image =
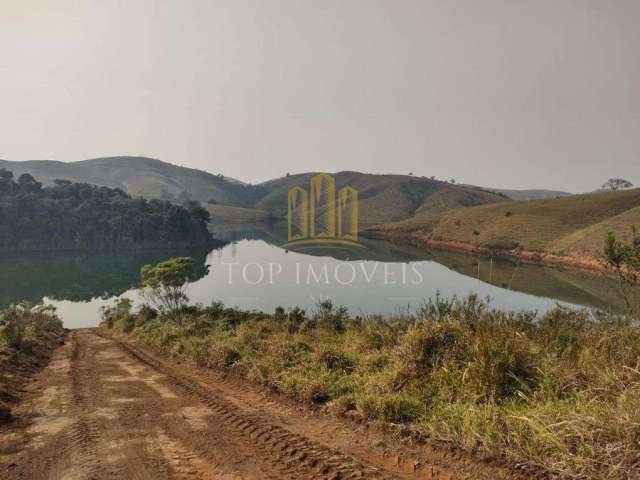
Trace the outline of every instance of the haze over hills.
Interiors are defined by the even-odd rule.
[[[45,184],[52,184],[55,179],[64,179],[121,189],[134,196],[178,198],[186,192],[191,199],[201,201],[210,211],[214,221],[263,221],[269,219],[283,219],[287,213],[287,191],[295,185],[308,187],[310,178],[316,173],[305,173],[278,178],[256,185],[249,185],[234,179],[228,179],[222,175],[178,166],[147,157],[106,157],[76,162],[42,161],[13,162],[0,160],[0,168],[7,168],[16,174],[29,173]],[[354,172],[340,172],[335,175],[337,189],[349,184],[359,191],[360,207],[360,222],[362,226],[374,225],[406,219],[418,214],[435,213],[454,208],[508,201],[506,196],[477,187],[457,185],[428,178],[405,175],[383,175]]]
[[[571,192],[542,189],[525,189],[521,190],[513,189],[506,189],[488,188],[488,190],[503,194],[513,200],[519,201],[534,200],[538,200],[550,198],[560,198],[573,195]]]

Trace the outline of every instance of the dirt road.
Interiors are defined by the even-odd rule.
[[[57,350],[49,365],[32,384],[27,400],[16,411],[19,421],[0,433],[0,479],[215,479],[219,480],[256,479],[406,479],[508,478],[501,469],[489,469],[481,475],[478,469],[457,459],[439,456],[431,463],[394,452],[386,446],[384,438],[327,417],[316,417],[258,391],[199,369],[174,363],[134,344],[101,337],[89,329],[71,332],[67,343]]]

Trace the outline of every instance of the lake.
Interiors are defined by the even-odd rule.
[[[361,248],[314,248],[290,250],[279,247],[285,242],[267,228],[237,227],[215,231],[216,236],[230,242],[221,249],[210,251],[162,251],[139,253],[120,253],[45,255],[0,259],[0,305],[4,306],[24,300],[35,303],[43,301],[55,305],[68,328],[97,326],[101,308],[122,295],[140,303],[136,287],[141,267],[175,256],[192,256],[199,265],[210,264],[209,273],[188,286],[188,295],[193,303],[209,304],[213,301],[222,301],[225,305],[271,312],[278,306],[312,309],[319,300],[330,298],[337,305],[345,306],[353,314],[367,315],[378,314],[388,315],[411,312],[438,293],[443,296],[465,296],[473,292],[490,299],[494,308],[546,311],[558,303],[569,306],[618,310],[623,304],[613,281],[592,273],[524,264],[502,259],[492,259],[442,251],[431,251],[374,240],[361,240]]]

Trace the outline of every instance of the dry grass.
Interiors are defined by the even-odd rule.
[[[0,311],[0,424],[10,419],[10,406],[18,399],[18,393],[33,373],[45,364],[52,350],[62,342],[64,331],[61,320],[54,313],[52,309],[41,306],[33,310],[24,305]]]
[[[519,248],[530,251],[542,251],[562,255],[595,256],[602,251],[605,236],[608,231],[614,231],[621,238],[627,238],[631,232],[631,225],[640,220],[640,188],[621,192],[596,193],[553,199],[492,204],[454,210],[434,215],[422,215],[401,223],[384,226],[381,230],[399,235],[414,236],[425,239],[461,242],[478,246],[500,248]]]
[[[204,204],[203,206],[208,210],[211,215],[211,222],[215,225],[221,224],[226,225],[236,223],[245,224],[267,222],[272,220],[271,215],[267,212],[262,210],[224,205],[220,205]]]
[[[216,304],[211,307],[185,309],[180,325],[157,318],[123,312],[128,330],[142,340],[166,352],[208,366],[227,370],[299,400],[320,405],[338,414],[352,410],[367,418],[413,424],[435,439],[443,440],[471,452],[481,451],[540,468],[560,478],[617,479],[639,478],[640,468],[640,330],[632,319],[557,308],[541,318],[530,312],[507,312],[493,310],[473,295],[463,301],[437,298],[412,316],[397,319],[355,318],[325,302],[309,315],[298,309],[279,309],[273,314],[239,311]]]
[[[491,203],[509,201],[506,197],[474,187],[452,184],[423,177],[417,177],[406,175],[381,175],[347,171],[334,174],[337,190],[348,185],[358,190],[359,200],[359,222],[361,226],[369,226],[408,219],[418,212],[427,213],[436,213],[455,208]],[[303,173],[266,182],[263,186],[271,191],[257,202],[256,207],[268,211],[281,218],[285,218],[287,211],[287,191],[294,186],[308,188],[310,179],[317,173]]]

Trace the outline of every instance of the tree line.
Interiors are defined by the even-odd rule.
[[[206,246],[215,243],[206,227],[211,215],[196,201],[183,206],[156,199],[133,198],[122,190],[63,180],[55,180],[53,186],[44,186],[27,172],[15,180],[13,173],[5,169],[0,169],[0,251],[61,250],[88,249],[123,249]]]

